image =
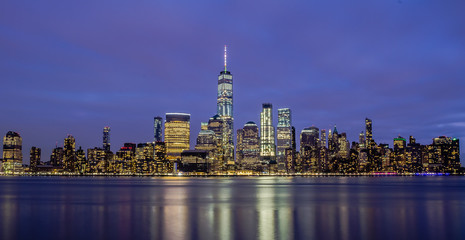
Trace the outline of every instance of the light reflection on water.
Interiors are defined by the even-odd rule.
[[[290,178],[278,177],[240,178],[111,178],[19,177],[0,177],[0,239],[29,239],[34,238],[65,239],[258,239],[459,239],[465,235],[465,177],[332,177]]]

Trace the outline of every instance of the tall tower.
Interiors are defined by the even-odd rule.
[[[277,158],[278,162],[284,162],[285,153],[285,149],[290,148],[291,148],[292,140],[291,141],[292,136],[291,119],[291,110],[288,108],[281,108],[283,109],[278,109],[278,114],[277,137]]]
[[[261,124],[260,139],[260,155],[263,161],[274,161],[276,154],[275,135],[272,118],[272,103],[264,103],[262,106],[262,110],[260,120]]]
[[[234,130],[233,123],[234,120],[233,115],[233,77],[231,73],[227,69],[227,50],[225,45],[224,52],[224,70],[220,72],[220,74],[218,77],[217,102],[217,115],[223,120],[224,124],[222,140],[222,146],[224,149],[224,158],[225,162],[234,161],[234,155],[233,128]]]
[[[63,162],[65,170],[69,172],[74,172],[75,170],[75,156],[76,158],[75,151],[75,139],[72,135],[68,135],[67,138],[64,139],[64,153]]]
[[[111,127],[108,126],[104,127],[103,132],[103,150],[106,152],[110,152],[110,128]]]
[[[165,132],[165,136],[166,152],[169,160],[175,160],[181,157],[181,152],[185,150],[189,150],[190,146],[190,114],[182,113],[166,113]]]
[[[159,142],[163,141],[162,136],[162,117],[158,116],[154,118],[154,142]]]
[[[371,144],[373,139],[372,130],[372,120],[367,118],[365,120],[366,130],[366,134],[365,132],[366,138],[366,145],[364,145],[368,148],[371,148]]]

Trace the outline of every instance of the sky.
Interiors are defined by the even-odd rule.
[[[42,148],[42,161],[48,161],[53,147],[62,145],[67,135],[72,134],[76,139],[76,145],[84,149],[102,146],[103,126],[111,126],[111,149],[115,152],[126,142],[148,142],[153,140],[153,117],[170,112],[191,113],[191,148],[193,148],[200,126],[216,113],[217,76],[223,68],[223,47],[228,45],[228,69],[234,76],[234,129],[242,128],[247,121],[259,122],[262,103],[272,102],[276,125],[278,108],[289,107],[292,111],[292,121],[298,133],[305,127],[315,126],[321,129],[333,128],[336,123],[338,131],[347,133],[349,141],[357,141],[366,117],[373,120],[373,136],[376,142],[392,144],[395,137],[413,135],[420,144],[431,144],[434,137],[445,135],[465,140],[465,13],[465,0],[407,0],[247,1],[156,1],[152,0],[128,1],[47,1],[5,0],[0,2],[0,135],[4,136],[9,131],[19,132],[23,139],[23,162],[28,163],[30,146]],[[462,159],[465,148],[463,142],[461,147]]]

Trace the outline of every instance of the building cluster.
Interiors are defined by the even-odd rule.
[[[49,162],[41,162],[41,149],[33,146],[30,151],[30,166],[23,166],[22,139],[18,133],[9,131],[3,139],[3,158],[0,162],[0,172],[6,174],[20,174],[25,172],[38,173],[79,174],[161,175],[182,173],[200,175],[222,175],[336,173],[350,174],[387,172],[392,173],[417,173],[424,172],[447,173],[457,173],[463,171],[460,164],[459,139],[442,136],[434,138],[431,145],[420,145],[411,135],[408,140],[400,136],[393,139],[393,149],[387,144],[377,144],[373,138],[371,119],[365,119],[365,131],[360,133],[358,142],[349,143],[346,133],[339,133],[335,125],[333,130],[320,129],[314,126],[302,129],[298,138],[301,147],[297,150],[296,129],[292,124],[291,109],[287,108],[278,109],[278,123],[276,128],[273,124],[273,107],[271,103],[263,103],[260,115],[260,127],[251,120],[236,132],[236,147],[234,145],[233,90],[233,77],[226,67],[226,47],[225,50],[225,65],[218,77],[217,108],[216,114],[201,124],[201,129],[197,136],[195,146],[190,147],[190,113],[166,113],[164,122],[162,117],[154,117],[154,137],[152,142],[142,143],[126,143],[115,153],[111,151],[110,138],[110,127],[104,127],[102,148],[76,149],[75,137],[68,135],[64,140],[63,147],[57,147],[52,151]]]

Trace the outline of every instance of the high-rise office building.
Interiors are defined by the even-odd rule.
[[[167,157],[169,160],[173,160],[180,159],[182,151],[189,150],[190,146],[190,114],[182,113],[166,113],[165,132],[165,140]]]
[[[264,103],[262,106],[261,119],[260,117],[261,122],[260,141],[260,155],[263,160],[271,162],[275,161],[276,151],[275,139],[275,135],[272,118],[272,103]]]
[[[37,171],[37,166],[40,165],[41,157],[41,149],[36,147],[31,147],[30,152],[30,171],[35,172]]]
[[[140,143],[137,145],[136,152],[136,172],[142,174],[148,174],[154,172],[156,166],[155,161],[154,150],[155,146],[153,143],[147,142],[149,143]]]
[[[433,143],[428,146],[431,157],[429,160],[429,169],[434,171],[438,171],[453,172],[461,168],[460,159],[460,150],[459,139],[445,136],[440,136],[433,139]]]
[[[300,151],[301,159],[302,163],[301,164],[303,171],[317,171],[315,170],[319,165],[319,156],[320,152],[319,150],[320,146],[319,139],[319,129],[313,126],[308,128],[304,128],[301,132],[300,137]]]
[[[251,121],[250,121],[245,124],[243,128],[237,130],[237,146],[236,151],[237,151],[236,155],[237,161],[244,169],[255,169],[260,162],[260,151],[259,130],[257,124]]]
[[[76,162],[75,171],[81,173],[86,173],[87,168],[88,164],[87,164],[85,151],[80,147],[76,151]]]
[[[154,143],[163,141],[162,133],[163,121],[162,117],[158,116],[154,118]]]
[[[406,139],[400,136],[396,137],[398,138],[394,138],[393,142],[394,150],[394,165],[396,165],[397,169],[401,169],[405,167],[406,163]]]
[[[327,147],[326,142],[327,144],[326,134],[326,130],[324,129],[321,130],[320,141],[320,146],[323,147]]]
[[[361,149],[364,149],[366,144],[366,141],[364,132],[362,131],[359,135],[359,145]]]
[[[234,120],[233,115],[233,77],[231,73],[227,69],[227,56],[226,47],[225,45],[224,54],[224,70],[220,72],[218,77],[217,100],[217,113],[219,117],[223,120],[222,146],[224,149],[223,153],[225,162],[234,161],[234,144],[233,140],[234,128],[233,124]]]
[[[311,126],[313,127],[305,128],[301,131],[300,140],[300,146],[301,152],[306,148],[315,148],[319,147],[319,130],[317,127]]]
[[[52,150],[52,153],[50,157],[50,162],[52,166],[61,166],[63,165],[64,151],[62,147],[57,147]]]
[[[68,172],[74,172],[75,170],[75,161],[76,163],[75,154],[75,139],[72,135],[68,135],[67,138],[64,139],[64,152],[63,161],[64,169]]]
[[[104,127],[103,132],[103,148],[105,152],[109,152],[111,151],[110,148],[110,128],[111,127],[108,126]]]
[[[101,173],[105,172],[105,158],[106,152],[104,149],[95,147],[96,148],[91,148],[87,149],[87,160],[88,164],[87,168],[87,172],[94,173],[100,172]]]
[[[281,108],[283,109],[278,109],[278,114],[277,137],[277,161],[280,162],[284,163],[285,157],[285,149],[290,148],[292,143],[292,133],[291,110],[288,108]]]
[[[372,146],[373,139],[372,130],[372,120],[367,118],[365,120],[366,130],[365,132],[366,142],[365,146],[368,148],[371,148]]]
[[[216,136],[214,131],[206,129],[200,131],[196,140],[196,144],[195,149],[197,150],[201,150],[212,151],[216,150],[217,146]]]
[[[22,163],[22,139],[18,132],[9,131],[3,138],[3,166],[4,172],[8,173],[23,172]]]

